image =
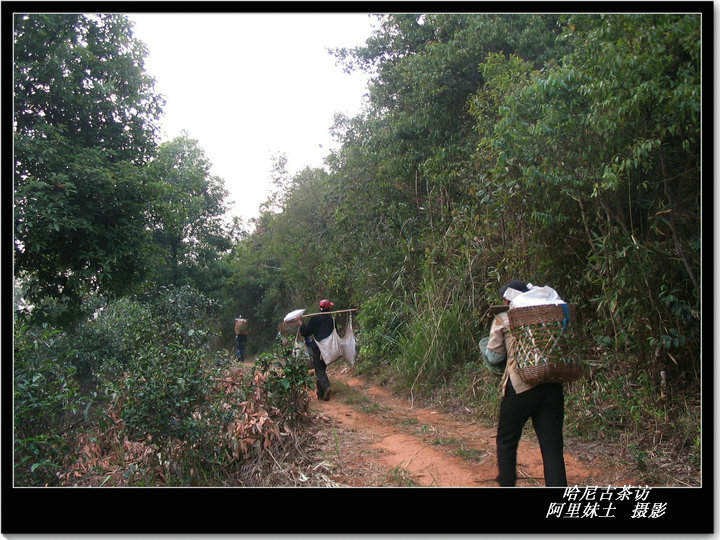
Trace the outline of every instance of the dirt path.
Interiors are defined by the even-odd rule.
[[[328,403],[312,399],[310,412],[318,418],[321,427],[317,436],[325,441],[324,453],[333,465],[328,475],[338,484],[348,486],[404,486],[485,487],[496,486],[495,428],[482,426],[468,417],[461,418],[435,410],[415,406],[385,389],[353,375],[349,366],[338,363],[327,370],[335,392]],[[591,445],[583,446],[566,441],[565,458],[569,485],[606,486],[638,485],[630,476],[631,472],[618,467],[605,446],[601,451]],[[533,430],[527,427],[518,451],[518,486],[544,486],[542,459]]]

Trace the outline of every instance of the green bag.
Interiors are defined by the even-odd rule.
[[[506,364],[506,360],[496,364],[491,363],[488,359],[486,355],[487,344],[489,340],[489,336],[480,340],[478,344],[480,349],[481,355],[483,359],[483,363],[488,370],[494,374],[498,376],[502,376],[505,370]]]

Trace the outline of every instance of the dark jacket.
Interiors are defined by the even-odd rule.
[[[334,320],[331,314],[319,314],[310,317],[309,321],[300,327],[300,333],[305,337],[314,336],[316,341],[321,341],[330,335],[334,329]]]

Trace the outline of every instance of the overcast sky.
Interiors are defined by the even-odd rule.
[[[329,149],[333,144],[329,131],[337,112],[351,116],[360,113],[367,88],[366,74],[346,74],[326,49],[362,45],[371,34],[375,18],[364,14],[271,14],[237,13],[187,14],[178,13],[140,14],[127,13],[134,24],[134,35],[148,47],[145,71],[156,79],[156,90],[167,98],[163,122],[163,140],[170,140],[185,130],[190,137],[197,140],[213,165],[212,174],[223,178],[234,204],[232,214],[247,220],[258,215],[258,206],[268,198],[273,157],[283,154],[288,158],[287,171],[294,173],[308,166],[321,167]]]

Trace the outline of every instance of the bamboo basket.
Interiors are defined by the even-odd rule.
[[[514,338],[514,349],[519,375],[526,384],[534,385],[552,382],[570,382],[582,377],[584,369],[580,356],[581,349],[572,330],[572,325],[575,321],[576,305],[572,304],[546,305],[532,306],[510,309],[508,313],[510,332]]]

